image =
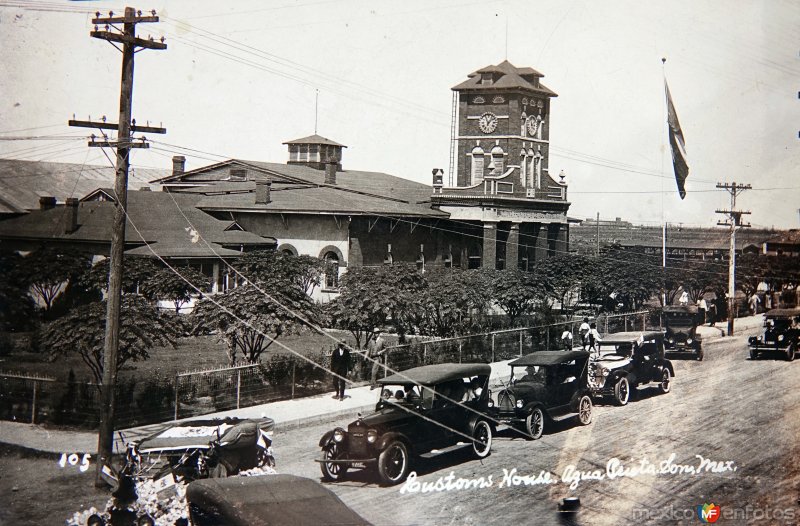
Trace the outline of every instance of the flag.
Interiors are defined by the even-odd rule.
[[[678,119],[671,97],[669,89],[665,78],[665,87],[668,110],[668,115],[669,137],[673,162],[674,173],[680,197],[684,200],[686,193],[684,185],[689,172],[683,134]]]

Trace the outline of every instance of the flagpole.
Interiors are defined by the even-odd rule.
[[[662,131],[661,160],[661,193],[662,237],[662,264],[664,280],[662,283],[662,305],[666,306],[666,292],[665,288],[666,272],[666,226],[664,204],[664,178],[665,180],[664,166],[666,143],[664,139],[664,134]],[[663,109],[662,116],[667,114],[668,109],[666,106],[666,87],[665,66],[666,58],[662,56],[662,78],[665,88],[665,95],[663,99]]]

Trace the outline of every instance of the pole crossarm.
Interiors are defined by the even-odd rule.
[[[132,23],[150,23],[159,22],[159,16],[141,16],[141,14],[130,16],[114,17],[112,16],[104,18],[100,18],[98,13],[96,13],[96,18],[92,19],[92,24],[100,25],[105,24]]]
[[[115,42],[137,46],[143,48],[150,49],[163,50],[167,49],[167,44],[153,40],[143,39],[138,37],[106,31],[90,31],[90,36],[96,38],[106,40],[110,42]]]
[[[99,129],[115,130],[119,130],[119,125],[115,123],[77,120],[72,119],[68,121],[68,125],[74,127],[79,127]],[[132,132],[142,132],[149,133],[166,134],[167,132],[166,128],[149,126],[140,126],[133,124],[129,127]]]
[[[113,141],[91,141],[87,143],[87,146],[92,147],[126,148],[145,148],[145,149],[150,147],[149,143],[143,142],[114,141]]]

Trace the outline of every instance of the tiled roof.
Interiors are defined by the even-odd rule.
[[[64,163],[0,159],[0,214],[16,214],[39,208],[39,196],[53,196],[63,203],[68,197],[79,197],[101,186],[113,186],[115,177],[115,169],[109,166],[98,166]],[[169,170],[146,169],[134,167],[129,175],[129,188],[138,189],[149,185],[148,181],[169,175]]]
[[[468,90],[479,90],[483,91],[519,89],[541,93],[554,98],[557,94],[545,86],[541,84],[537,86],[524,77],[534,77],[538,78],[544,76],[531,68],[518,68],[506,60],[495,66],[489,66],[480,69],[469,75],[467,80],[459,84],[451,89],[455,91]],[[489,73],[500,77],[490,84],[482,84],[481,73]]]
[[[128,191],[128,208],[129,218],[126,228],[126,243],[133,247],[126,252],[133,254],[152,255],[149,249],[143,245],[145,241],[153,247],[157,254],[166,257],[213,257],[217,254],[229,256],[239,255],[238,250],[226,250],[223,246],[238,247],[242,245],[270,247],[276,244],[276,240],[237,230],[225,230],[234,223],[230,220],[219,220],[195,207],[200,196],[147,191]],[[113,203],[108,201],[87,200],[79,202],[78,213],[78,227],[74,232],[64,233],[68,212],[63,204],[47,210],[37,210],[19,217],[0,221],[0,239],[11,240],[53,240],[98,243],[110,242],[114,207]],[[203,239],[212,245],[213,250],[206,246]],[[113,194],[110,189],[104,192]]]
[[[285,142],[282,144],[313,144],[328,145],[333,146],[342,147],[346,148],[346,146],[316,134],[306,137]]]
[[[800,229],[792,229],[787,232],[782,233],[779,235],[770,238],[766,240],[766,243],[771,244],[783,244],[800,245]]]
[[[325,172],[305,165],[272,163],[232,159],[223,163],[186,173],[181,176],[164,178],[161,183],[183,183],[196,186],[176,190],[207,195],[198,205],[201,209],[246,209],[293,212],[402,215],[447,217],[446,213],[431,208],[430,201],[432,190],[430,186],[383,173],[348,170],[336,172],[336,185],[325,185]],[[248,182],[220,181],[220,169],[227,165],[248,168]],[[268,205],[255,205],[255,181],[272,181],[272,202]]]

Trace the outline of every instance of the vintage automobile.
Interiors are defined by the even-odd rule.
[[[490,403],[490,414],[495,420],[524,430],[530,439],[540,439],[544,430],[546,417],[556,421],[577,414],[578,421],[583,425],[591,423],[593,406],[587,382],[589,353],[581,350],[570,351],[543,351],[531,353],[510,362],[511,372],[509,383],[497,394],[497,404]]]
[[[492,442],[493,426],[487,414],[489,396],[488,381],[491,369],[488,364],[438,364],[414,368],[377,380],[381,385],[381,392],[374,413],[358,419],[345,428],[338,427],[326,433],[319,442],[322,452],[320,463],[323,481],[341,480],[350,468],[376,468],[381,482],[389,486],[402,482],[409,473],[412,458],[424,458],[462,448],[470,448],[476,457],[483,458],[489,455]]]
[[[588,384],[593,397],[612,397],[617,405],[626,405],[638,386],[656,382],[661,393],[668,393],[671,388],[671,377],[675,377],[672,362],[664,357],[663,333],[659,332],[637,332],[608,333],[599,343],[597,349],[593,352],[589,362],[589,371]]]
[[[275,475],[196,480],[187,486],[186,497],[192,526],[267,526],[281,524],[290,524],[294,526],[313,526],[321,524],[361,525],[368,526],[368,522],[344,504],[332,491],[313,480],[293,475],[273,474]]]
[[[690,306],[665,306],[663,309],[665,326],[664,345],[666,353],[690,353],[698,360],[702,361],[704,356],[701,338],[697,333],[697,327],[705,321],[702,319],[697,306]]]
[[[753,360],[757,359],[760,353],[770,352],[783,354],[787,361],[793,361],[800,345],[800,308],[773,309],[765,313],[763,335],[749,337],[750,356]]]

